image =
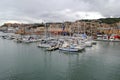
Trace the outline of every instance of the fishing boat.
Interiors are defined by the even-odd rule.
[[[46,41],[42,40],[38,45],[38,47],[44,48],[48,48],[52,46]]]
[[[79,48],[75,48],[75,46],[68,43],[69,42],[64,42],[63,44],[59,49],[59,50],[72,52],[77,52],[81,50]]]
[[[23,43],[30,43],[34,42],[38,42],[42,39],[35,38],[30,36],[26,37],[23,37],[22,40]]]
[[[18,43],[22,43],[22,40],[19,38],[17,38],[13,40],[14,42]]]
[[[59,46],[52,46],[46,49],[47,51],[51,51],[59,49]]]
[[[76,48],[65,47],[63,48],[64,47],[58,49],[60,50],[72,52],[78,52],[79,50],[80,49]]]
[[[50,48],[56,46],[58,42],[56,40],[50,39],[43,39],[43,41],[42,39],[38,45],[38,47],[45,48]]]
[[[78,51],[81,51],[85,49],[85,46],[81,45],[77,45],[74,47],[80,50]]]

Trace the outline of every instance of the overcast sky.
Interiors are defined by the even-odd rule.
[[[67,20],[68,21],[73,21],[81,19],[95,19],[100,18],[113,16],[114,17],[119,17],[120,9],[119,11],[120,4],[120,0],[1,0],[0,5],[0,24],[4,23],[5,22],[21,22],[38,23],[44,21],[44,22],[48,22],[55,21],[55,22],[62,21],[62,22]]]

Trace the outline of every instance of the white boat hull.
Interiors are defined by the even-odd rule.
[[[45,48],[47,48],[52,47],[48,44],[39,44],[38,47]]]
[[[78,52],[80,50],[76,48],[59,48],[59,50],[67,51],[72,52]]]

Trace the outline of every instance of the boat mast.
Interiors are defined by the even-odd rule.
[[[44,23],[45,29],[45,38],[47,38],[47,23]]]

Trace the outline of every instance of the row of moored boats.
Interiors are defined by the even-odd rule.
[[[21,36],[7,35],[2,35],[1,37],[4,39],[12,40],[18,43],[27,43],[38,42],[37,47],[44,48],[49,51],[58,50],[58,49],[64,51],[74,52],[78,52],[83,50],[87,47],[93,47],[91,46],[97,43],[89,37],[83,38],[79,36],[79,37],[64,36],[58,37],[57,38],[55,37],[41,38],[37,36],[23,36],[25,37]]]

